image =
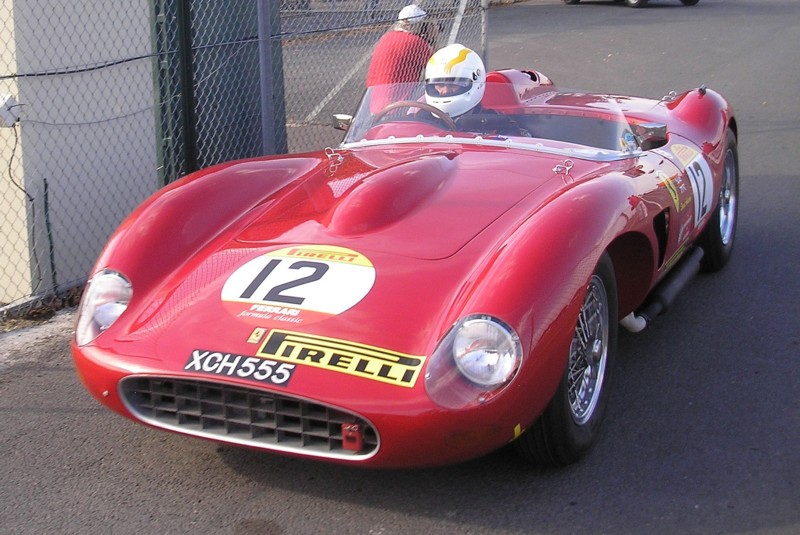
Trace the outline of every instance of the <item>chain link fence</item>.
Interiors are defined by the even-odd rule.
[[[160,187],[189,172],[223,161],[267,154],[315,150],[340,143],[342,133],[330,127],[332,113],[353,113],[363,90],[372,48],[396,21],[398,12],[410,0],[129,0],[123,3],[100,0],[0,0],[0,318],[43,315],[77,302],[82,285],[107,238],[133,208]],[[437,47],[456,41],[485,53],[488,0],[418,0],[440,29]]]

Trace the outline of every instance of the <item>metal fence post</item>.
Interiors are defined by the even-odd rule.
[[[190,5],[190,0],[179,0],[177,4],[177,12],[178,60],[180,65],[179,72],[182,97],[181,101],[182,125],[184,132],[184,152],[185,172],[191,172],[197,170],[197,139],[196,120],[194,111],[196,106],[194,89]]]
[[[262,154],[276,154],[288,152],[285,112],[285,98],[281,41],[279,37],[280,31],[280,0],[257,0],[259,55],[259,64],[261,81],[260,90],[262,133]]]
[[[488,17],[490,2],[490,0],[481,0],[481,23],[480,27],[482,52],[484,64],[488,70],[489,68],[489,61],[488,52],[489,46],[488,23]]]

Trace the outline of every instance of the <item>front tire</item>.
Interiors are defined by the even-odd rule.
[[[603,255],[587,286],[585,298],[581,307],[571,345],[566,369],[556,392],[538,421],[513,443],[516,450],[524,459],[532,462],[554,466],[564,466],[578,460],[588,451],[598,435],[608,398],[608,392],[615,356],[618,324],[616,280],[612,263],[608,255]]]
[[[731,255],[734,243],[738,212],[739,173],[737,139],[732,130],[728,129],[726,136],[726,150],[723,175],[717,207],[707,225],[701,234],[698,243],[705,252],[701,262],[701,270],[708,272],[718,271],[726,265]]]
[[[638,8],[646,6],[648,0],[626,0],[626,4],[630,7]]]
[[[564,0],[564,3],[570,5],[578,4],[581,1],[579,0]]]
[[[697,4],[698,4],[699,0],[681,0],[682,4],[686,6],[693,6]]]

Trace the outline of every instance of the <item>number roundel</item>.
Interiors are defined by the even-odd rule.
[[[221,298],[229,312],[244,320],[260,324],[270,322],[295,324],[308,323],[344,312],[362,300],[372,288],[375,280],[375,270],[368,258],[357,252],[343,247],[308,245],[301,245],[276,250],[253,259],[236,269],[227,280],[222,289]]]
[[[700,224],[710,212],[713,195],[713,174],[709,165],[704,156],[699,152],[693,148],[686,145],[678,144],[672,145],[672,150],[675,155],[683,164],[691,185],[694,202],[694,210],[695,226],[699,226]]]

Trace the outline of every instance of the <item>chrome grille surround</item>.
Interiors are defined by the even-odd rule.
[[[366,419],[339,409],[283,394],[235,385],[182,378],[143,376],[128,376],[119,383],[120,398],[134,417],[152,426],[219,441],[261,449],[299,454],[313,457],[357,461],[368,459],[378,453],[379,441],[377,431]],[[343,440],[341,427],[343,423],[358,423],[363,430],[363,448],[357,452],[346,450],[342,447]]]

